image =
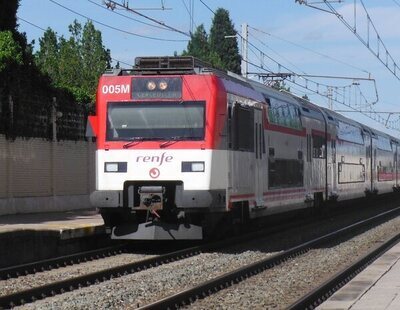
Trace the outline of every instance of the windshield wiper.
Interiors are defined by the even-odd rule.
[[[164,148],[172,144],[177,142],[177,141],[182,139],[182,137],[180,136],[174,136],[172,137],[171,137],[167,140],[163,142],[160,144],[160,148]]]
[[[160,148],[164,148],[179,141],[188,140],[198,140],[202,139],[200,137],[192,136],[172,136],[174,137],[170,137],[167,141],[163,142],[160,144]]]
[[[165,138],[163,137],[134,137],[128,140],[131,140],[127,143],[123,145],[123,149],[124,147],[125,149],[140,143],[140,142],[147,141],[152,141],[165,140]]]
[[[126,149],[132,146],[141,142],[146,138],[143,137],[134,137],[128,140],[131,140],[127,143],[123,145],[123,148]]]

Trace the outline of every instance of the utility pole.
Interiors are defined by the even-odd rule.
[[[333,110],[333,102],[332,97],[333,95],[332,91],[333,91],[331,86],[330,85],[327,89],[328,105],[329,110]]]
[[[243,77],[247,78],[248,74],[248,25],[247,23],[243,23],[242,25],[241,46],[242,50],[241,51],[242,58],[241,65],[241,72]]]

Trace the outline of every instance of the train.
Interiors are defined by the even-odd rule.
[[[154,240],[199,240],[230,225],[242,224],[255,219],[293,210],[309,208],[322,208],[326,203],[353,199],[398,191],[400,187],[400,140],[287,92],[280,91],[253,80],[225,71],[218,70],[195,58],[187,57],[137,57],[132,69],[115,69],[106,71],[99,79],[96,102],[96,114],[88,118],[87,137],[96,137],[96,190],[90,194],[91,203],[98,209],[104,220],[106,229],[113,239]]]

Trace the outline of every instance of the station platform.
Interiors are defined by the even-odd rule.
[[[0,234],[4,234],[13,232],[30,231],[49,233],[55,232],[60,235],[60,239],[67,239],[76,238],[99,233],[104,233],[103,222],[100,213],[99,215],[95,209],[87,209],[83,210],[79,210],[59,212],[7,215],[0,216]]]
[[[347,309],[356,310],[364,310],[369,309],[378,310],[382,309],[389,310],[396,310],[400,309],[400,242],[380,257],[343,287],[334,294],[316,309],[331,310]]]
[[[0,216],[0,268],[12,265],[21,264],[44,259],[56,256],[67,255],[82,250],[104,245],[108,245],[109,241],[105,234],[104,223],[99,213],[94,209],[87,209],[85,210],[79,210],[49,213],[21,214]]]

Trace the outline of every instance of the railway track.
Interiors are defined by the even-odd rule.
[[[241,282],[268,269],[275,267],[290,259],[308,252],[313,248],[320,246],[342,237],[354,231],[374,224],[379,223],[383,220],[400,212],[400,207],[396,209],[384,212],[380,214],[367,219],[337,230],[333,232],[309,241],[289,249],[283,252],[240,268],[217,277],[213,279],[159,300],[139,308],[140,309],[174,309],[187,306],[199,299],[205,298],[219,291]],[[292,309],[308,309],[303,305],[310,304],[310,309],[314,308],[315,300],[324,298],[320,297],[320,293],[316,293],[309,299],[305,297],[297,304],[292,305]],[[326,287],[328,286],[323,286],[320,291],[324,297],[330,289]],[[365,258],[361,264],[364,264],[372,258]],[[377,251],[374,255],[379,255]]]
[[[227,247],[269,234],[277,233],[283,229],[290,229],[296,227],[301,224],[306,225],[313,222],[312,220],[297,219],[298,220],[278,226],[245,234],[241,236],[210,243],[168,253],[107,269],[60,281],[5,295],[0,297],[0,309],[6,309],[32,302],[41,299],[95,284],[118,277],[158,266],[164,264],[194,256],[204,252],[216,250],[220,248]],[[67,266],[119,254],[128,252],[129,246],[125,244],[113,247],[70,255],[28,264],[5,268],[0,270],[0,280],[8,279]]]
[[[112,256],[127,252],[129,248],[127,244],[120,244],[114,246],[88,251],[58,257],[20,265],[3,268],[0,269],[0,280],[2,280],[24,276],[30,274],[34,274],[38,272],[48,271],[53,269],[67,266],[93,260]]]
[[[339,289],[345,285],[359,273],[388,250],[400,241],[400,234],[398,234],[387,240],[359,259],[352,264],[337,273],[332,277],[320,285],[312,291],[289,306],[289,309],[314,309],[325,301]]]
[[[306,225],[314,223],[316,219],[302,220],[295,221],[269,229],[252,233],[239,237],[190,248],[142,260],[108,269],[53,283],[14,293],[0,297],[0,308],[7,308],[22,304],[32,302],[44,298],[101,282],[111,279],[171,262],[191,257],[209,251],[216,250],[253,239],[264,237],[268,234],[272,234],[291,229],[300,225]],[[181,303],[175,301],[174,304],[183,304],[216,290],[216,288],[210,288],[214,285],[214,281],[208,281],[206,290],[200,294],[198,290],[192,297],[184,298]],[[271,264],[276,264],[288,258],[279,254]],[[259,265],[254,270],[250,268],[249,274],[254,274],[262,269]],[[217,287],[226,286],[224,278],[220,278]],[[234,274],[229,283],[233,283],[237,281]],[[292,255],[298,255],[297,248],[293,250]],[[248,275],[242,275],[238,279],[244,279]],[[159,307],[163,308],[162,303]],[[388,211],[387,216],[390,216]],[[247,269],[244,266],[243,270]]]

